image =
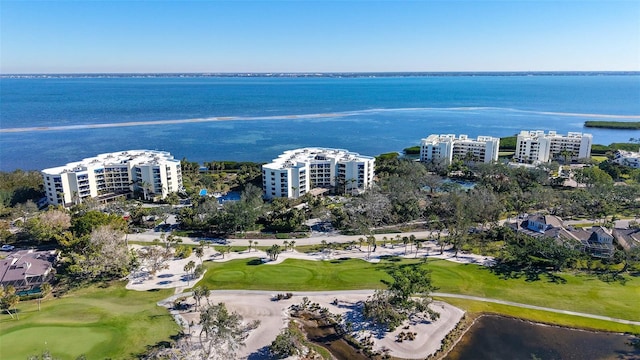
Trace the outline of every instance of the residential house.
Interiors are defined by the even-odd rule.
[[[626,251],[628,251],[635,247],[640,247],[640,229],[621,229],[615,228],[612,233],[613,237],[622,248]]]
[[[532,215],[527,218],[526,228],[532,231],[540,233],[544,233],[548,230],[555,228],[563,228],[563,223],[562,219],[556,216],[552,215]]]
[[[48,251],[21,250],[12,253],[8,256],[0,261],[0,284],[3,286],[13,285],[18,292],[25,292],[39,288],[44,283],[50,281],[54,274],[54,270],[53,266],[57,258],[57,254],[56,250]]]
[[[554,238],[566,245],[573,244],[592,256],[602,258],[608,258],[614,255],[615,249],[613,243],[614,237],[609,230],[601,226],[595,226],[588,230],[570,228],[572,227],[565,228],[562,219],[553,215],[533,215],[528,217],[519,231],[534,237],[542,237]]]
[[[604,258],[608,258],[612,257],[615,251],[615,247],[613,244],[614,237],[610,231],[604,227],[600,226],[595,226],[588,230],[582,229],[570,229],[569,232],[579,240],[582,244],[583,251],[595,257]]]

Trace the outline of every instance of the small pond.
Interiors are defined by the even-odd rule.
[[[482,316],[469,330],[458,344],[445,359],[458,360],[480,360],[521,359],[526,360],[545,359],[588,360],[603,359],[640,359],[640,349],[635,349],[627,343],[632,337],[620,334],[600,333],[536,324],[520,320],[496,316]]]

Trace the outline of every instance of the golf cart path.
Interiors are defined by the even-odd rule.
[[[434,293],[429,294],[434,297],[443,297],[464,299],[500,304],[529,309],[546,311],[556,313],[577,316],[626,324],[640,326],[640,321],[635,321],[603,316],[579,312],[551,308],[532,305],[502,300],[466,295],[434,292]]]

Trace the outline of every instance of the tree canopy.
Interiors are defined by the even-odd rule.
[[[406,320],[415,317],[425,317],[434,321],[440,314],[429,308],[431,301],[429,294],[435,289],[431,282],[430,271],[418,265],[406,265],[392,269],[388,272],[394,281],[388,284],[388,289],[376,291],[364,304],[364,315],[376,324],[384,326],[388,331],[392,331],[399,326]]]

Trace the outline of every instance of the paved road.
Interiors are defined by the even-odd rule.
[[[583,317],[614,322],[631,325],[640,326],[640,321],[634,321],[609,317],[584,313],[538,306],[507,301],[495,299],[465,295],[445,293],[439,293],[431,293],[432,296],[437,297],[443,297],[456,298],[479,301],[512,306],[529,309],[538,310]]]
[[[352,241],[358,242],[358,238],[365,237],[362,235],[341,235],[336,232],[313,232],[310,238],[288,239],[288,241],[295,240],[296,245],[308,245],[319,244],[324,240],[329,243],[333,242],[344,243]],[[254,239],[250,238],[242,239],[224,239],[220,238],[214,239],[210,238],[180,237],[185,244],[197,244],[202,240],[225,245],[248,246],[250,241],[257,241],[262,246],[276,243],[281,244],[285,239]],[[397,235],[404,236],[409,236],[413,235],[419,239],[426,239],[430,237],[432,233],[431,231],[413,231],[415,232],[375,234],[376,239],[380,240],[385,236],[390,239],[394,239]],[[158,239],[163,232],[159,232],[151,230],[143,233],[128,234],[128,240],[136,241],[151,242],[155,239]],[[622,219],[615,222],[615,226],[619,228],[626,228],[631,219]],[[588,220],[570,220],[563,222],[567,225],[589,222]],[[498,222],[501,226],[508,221],[512,221],[515,219],[503,219]],[[170,223],[175,223],[175,217],[167,222]],[[445,230],[442,235],[447,235]]]

